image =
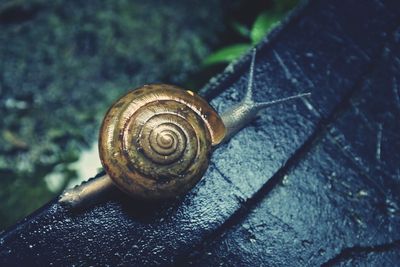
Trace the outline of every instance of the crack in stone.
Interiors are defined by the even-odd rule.
[[[234,195],[239,198],[239,202],[241,202],[245,201],[245,194],[241,191],[239,187],[232,182],[230,178],[223,173],[215,163],[210,163],[218,173],[224,180],[232,186],[233,186],[236,191],[240,194],[240,196],[236,194]]]
[[[340,253],[336,255],[332,258],[321,264],[321,267],[325,267],[332,266],[339,264],[339,263],[353,258],[357,256],[357,255],[364,254],[381,253],[388,252],[394,250],[399,250],[400,253],[400,240],[396,240],[391,242],[383,244],[372,246],[360,246],[358,245],[342,249]]]

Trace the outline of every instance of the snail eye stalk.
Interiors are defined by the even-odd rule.
[[[248,82],[244,98],[241,102],[233,106],[222,113],[221,117],[224,124],[227,130],[224,141],[228,140],[239,131],[243,128],[256,117],[259,111],[268,107],[285,102],[291,100],[303,97],[310,96],[312,93],[303,93],[296,95],[284,98],[266,102],[256,102],[254,99],[254,95],[253,91],[254,85],[254,68],[256,57],[256,50],[254,47],[252,50],[252,57],[250,65],[248,78]]]

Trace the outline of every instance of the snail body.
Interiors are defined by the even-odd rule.
[[[204,100],[193,92],[182,89],[172,85],[160,84],[145,85],[128,93],[115,102],[107,112],[100,130],[99,145],[99,153],[106,175],[89,181],[75,188],[67,190],[61,195],[59,202],[74,207],[81,206],[85,203],[90,203],[97,199],[98,195],[104,193],[114,185],[134,198],[150,200],[158,200],[172,198],[183,194],[191,189],[201,178],[207,169],[210,157],[214,147],[227,140],[254,119],[260,109],[295,98],[309,95],[309,93],[298,95],[269,102],[254,102],[252,89],[255,55],[254,48],[250,68],[248,85],[245,96],[240,103],[232,107],[220,115]]]

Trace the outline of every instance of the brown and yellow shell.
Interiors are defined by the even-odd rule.
[[[205,101],[197,95],[190,91],[183,90],[175,86],[163,84],[144,85],[144,86],[130,92],[118,100],[108,111],[105,117],[100,131],[99,150],[102,163],[107,173],[118,187],[132,196],[147,199],[158,199],[171,198],[184,193],[191,189],[202,177],[208,166],[212,146],[221,142],[225,135],[225,126],[216,111]]]

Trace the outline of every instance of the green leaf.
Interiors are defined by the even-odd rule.
[[[259,43],[272,29],[280,20],[282,18],[282,14],[266,12],[262,12],[256,19],[251,30],[251,34],[250,35],[252,42],[253,45]]]
[[[243,37],[248,38],[250,37],[250,31],[246,26],[242,24],[237,22],[233,22],[232,25],[233,29]]]
[[[243,43],[241,44],[237,44],[225,47],[211,54],[204,60],[203,64],[207,66],[207,65],[211,65],[221,63],[228,63],[239,57],[251,48],[250,44]]]

